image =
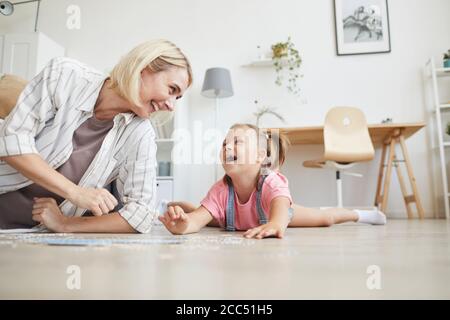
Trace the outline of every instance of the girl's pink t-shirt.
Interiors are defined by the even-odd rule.
[[[205,207],[220,225],[221,227],[225,227],[226,221],[226,209],[228,201],[228,186],[222,179],[212,186],[205,198],[201,201],[201,205]],[[292,206],[292,200],[288,185],[288,181],[286,177],[280,173],[273,171],[266,178],[263,185],[261,198],[262,206],[267,218],[270,219],[270,208],[271,202],[274,198],[282,196],[288,198]],[[236,191],[234,192],[235,202],[235,226],[236,230],[247,230],[260,225],[256,207],[256,187],[247,202],[243,204],[239,201]]]

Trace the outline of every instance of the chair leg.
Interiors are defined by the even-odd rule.
[[[343,204],[342,187],[342,183],[340,171],[336,171],[336,175],[337,193],[337,203],[338,201],[337,207],[339,208],[343,208]]]

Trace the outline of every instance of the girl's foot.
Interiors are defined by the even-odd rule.
[[[384,213],[375,208],[376,209],[370,210],[354,210],[358,215],[359,217],[357,221],[358,223],[362,223],[376,225],[382,225],[386,224],[386,217]]]

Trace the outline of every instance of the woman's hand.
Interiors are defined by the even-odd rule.
[[[58,206],[56,202],[53,198],[34,198],[34,202],[32,212],[32,219],[43,224],[47,228],[55,232],[65,232],[65,227],[67,223],[69,218],[63,215]]]
[[[182,234],[188,229],[190,220],[189,215],[185,213],[183,209],[179,206],[169,206],[168,209],[163,216],[159,216],[158,218],[171,233],[179,235]]]
[[[75,186],[74,190],[72,191],[67,199],[71,202],[78,207],[89,210],[96,216],[100,216],[108,213],[114,209],[118,203],[116,199],[108,190],[104,189],[88,188],[84,188],[79,186]]]
[[[245,232],[243,236],[247,238],[253,238],[260,239],[268,237],[274,237],[281,238],[284,236],[284,232],[286,228],[284,228],[279,224],[273,222],[269,222],[265,224],[251,229],[250,229]]]

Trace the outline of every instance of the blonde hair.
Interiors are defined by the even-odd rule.
[[[145,42],[134,48],[119,61],[110,74],[110,88],[115,90],[121,96],[137,106],[141,106],[140,96],[141,72],[146,68],[155,73],[169,69],[171,67],[177,67],[186,69],[188,76],[188,87],[192,84],[193,79],[191,66],[187,58],[178,47],[166,40],[160,39]]]
[[[243,128],[248,128],[253,130],[256,132],[258,139],[258,150],[265,149],[266,151],[266,158],[264,161],[262,166],[263,168],[273,170],[278,169],[282,166],[285,161],[287,153],[288,148],[290,144],[288,137],[277,129],[263,129],[251,124],[243,123],[238,123],[233,125],[230,129]]]

